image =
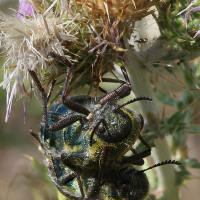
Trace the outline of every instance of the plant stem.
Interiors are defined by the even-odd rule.
[[[174,165],[165,165],[167,166],[158,167],[157,166],[156,171],[158,179],[158,184],[157,190],[159,194],[158,197],[159,200],[178,200],[179,198],[178,192],[179,190],[178,186],[176,184],[176,177],[175,172]],[[169,160],[171,159],[170,151],[166,138],[161,139],[159,138],[155,140],[155,142],[156,148],[154,148],[152,149],[153,157],[155,163],[158,163],[162,161]]]
[[[154,102],[140,101],[141,110],[144,118],[148,124],[148,117],[147,117],[149,113],[153,113],[155,116],[155,118],[159,118],[159,110],[153,90],[151,84],[149,80],[149,73],[148,69],[144,66],[142,62],[139,61],[133,52],[127,51],[126,55],[129,61],[126,67],[128,72],[132,87],[132,89],[137,97],[143,97],[143,96],[152,98]],[[179,200],[178,193],[178,188],[175,181],[175,171],[173,165],[166,165],[168,166],[157,167],[156,169],[158,180],[157,186],[157,190],[161,195],[158,196],[158,199],[167,200]],[[166,138],[159,138],[155,140],[156,148],[153,148],[153,158],[156,163],[171,159],[170,150]]]

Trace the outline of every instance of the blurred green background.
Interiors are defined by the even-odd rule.
[[[6,106],[6,91],[0,88],[0,165],[0,200],[56,200],[56,190],[47,177],[45,169],[39,164],[43,165],[43,159],[42,154],[38,149],[36,140],[28,133],[30,128],[35,132],[39,132],[42,115],[42,108],[34,96],[30,103],[26,97],[26,103],[27,117],[24,125],[24,116],[22,99],[13,102],[12,110],[8,122],[5,124]],[[181,189],[181,200],[199,200],[200,192],[199,187],[200,183],[199,179],[200,175],[200,170],[191,169],[193,170],[188,169],[196,177],[192,180],[187,182]],[[200,162],[200,135],[193,135],[188,138],[188,153],[190,158],[197,158]],[[9,7],[15,8],[17,11],[18,1],[0,1],[0,10],[10,15],[16,15],[16,12],[9,10]],[[162,80],[162,84],[165,84],[164,88],[168,87],[168,89],[173,86]],[[41,164],[36,163],[37,167],[34,167],[32,158],[35,158]],[[3,68],[0,71],[0,81],[3,81]],[[197,112],[199,112],[200,103],[195,106]],[[165,112],[168,114],[174,111],[170,108]],[[0,68],[3,63],[3,58],[0,58]],[[196,123],[200,124],[200,121],[197,119]]]

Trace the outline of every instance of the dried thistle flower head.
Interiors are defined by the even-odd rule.
[[[38,98],[41,98],[28,72],[28,70],[33,70],[38,76],[44,88],[47,86],[52,79],[60,79],[56,82],[63,83],[64,79],[60,76],[66,73],[66,66],[49,56],[50,51],[63,56],[71,63],[73,67],[69,90],[67,94],[75,88],[88,84],[92,87],[94,84],[91,79],[92,67],[95,62],[97,50],[101,57],[95,69],[95,73],[100,79],[106,72],[114,70],[113,65],[118,62],[116,58],[118,57],[120,52],[126,51],[121,45],[120,38],[122,38],[124,33],[130,36],[135,21],[149,14],[148,9],[153,3],[147,0],[141,1],[136,1],[128,0],[120,1],[108,0],[104,1],[100,0],[97,1],[81,0],[74,1],[52,0],[40,2],[35,0],[31,1],[20,0],[20,6],[18,16],[20,18],[10,17],[0,13],[0,32],[0,44],[7,56],[7,60],[3,66],[5,71],[4,80],[0,85],[7,90],[7,109],[6,122],[11,110],[12,101],[18,90],[20,97],[24,99],[24,94],[28,93],[24,84],[25,79],[29,80],[30,84]]]
[[[122,31],[125,27],[127,33],[131,34],[134,26],[134,23],[138,20],[152,13],[152,11],[149,11],[149,8],[152,7],[153,3],[149,0],[98,0],[76,0],[77,5],[82,5],[86,7],[88,12],[89,13],[94,16],[104,21],[108,19],[109,19],[111,23],[118,18]]]
[[[145,14],[151,5],[150,4],[150,0],[142,0],[144,1],[138,0],[86,0],[76,0],[76,2],[77,4],[86,5],[88,9],[90,12],[95,14],[95,16],[100,16],[104,18],[105,19],[109,17],[111,19],[113,19],[119,16],[121,16],[121,20],[124,21],[129,20],[132,18],[136,18],[138,19],[144,17]]]

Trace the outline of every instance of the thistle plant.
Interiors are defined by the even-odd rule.
[[[200,168],[200,164],[196,160],[188,158],[186,140],[187,134],[199,133],[199,127],[191,124],[195,113],[193,109],[194,102],[199,99],[199,69],[193,60],[199,56],[199,21],[200,1],[164,1],[160,0],[148,1],[128,0],[122,1],[112,0],[100,1],[90,0],[46,0],[41,1],[33,0],[19,0],[19,9],[15,17],[0,13],[0,43],[6,58],[4,65],[4,79],[0,84],[7,92],[7,112],[5,121],[8,121],[11,110],[12,103],[17,94],[22,99],[24,107],[26,113],[25,97],[31,97],[32,92],[42,103],[42,96],[37,86],[30,75],[30,70],[35,72],[46,92],[49,90],[49,84],[56,78],[56,91],[50,103],[60,100],[67,71],[67,65],[73,66],[69,84],[65,96],[71,96],[73,91],[89,85],[89,90],[84,91],[85,95],[96,95],[103,76],[108,73],[113,74],[116,79],[121,79],[121,66],[125,65],[131,84],[133,93],[137,97],[151,97],[154,102],[141,102],[140,107],[142,114],[145,119],[145,125],[143,133],[147,142],[152,148],[153,153],[152,157],[155,163],[175,159],[181,162],[182,166],[177,168],[172,165],[156,168],[157,177],[152,187],[149,195],[153,198],[163,200],[179,200],[179,188],[185,181],[191,177],[186,167]],[[159,37],[146,44],[138,42],[140,38],[135,39],[136,28],[135,24],[151,14],[159,28],[160,33]],[[159,89],[157,78],[168,80],[169,75],[177,80],[174,84],[182,89],[182,96],[178,99],[168,92],[164,92]],[[173,106],[177,110],[172,116],[165,116],[165,111],[159,109],[158,101],[165,105]],[[148,35],[148,23],[142,30]],[[29,88],[25,84],[25,80],[29,80]],[[119,60],[120,55],[124,55],[124,60]],[[140,144],[137,148],[139,152],[142,148]],[[178,77],[181,72],[183,80]]]

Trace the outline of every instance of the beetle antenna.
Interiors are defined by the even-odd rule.
[[[150,169],[160,166],[164,165],[169,164],[181,165],[181,163],[179,161],[171,160],[166,161],[168,160],[161,162],[162,163],[155,164],[155,165],[143,170],[139,171],[138,172],[138,173],[142,173]]]
[[[135,98],[121,105],[114,110],[116,110],[121,108],[129,104],[139,101],[144,100],[151,101],[151,102],[154,100],[149,97],[138,97],[136,98]]]

